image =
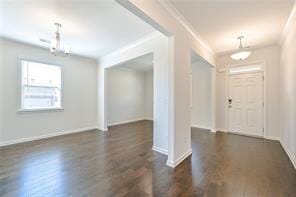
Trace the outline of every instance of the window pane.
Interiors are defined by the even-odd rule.
[[[56,65],[45,64],[41,63],[22,60],[22,109],[36,109],[53,108],[57,108],[61,107],[61,67]]]
[[[233,67],[229,68],[229,74],[247,73],[249,72],[262,71],[262,65],[258,64],[254,64],[254,65],[243,66],[237,67]]]

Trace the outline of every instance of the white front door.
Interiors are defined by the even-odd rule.
[[[241,74],[229,75],[228,86],[228,130],[231,132],[239,133],[254,136],[259,136],[263,137],[263,123],[264,117],[263,119],[264,96],[263,98],[264,93],[263,72],[256,73],[251,73]]]

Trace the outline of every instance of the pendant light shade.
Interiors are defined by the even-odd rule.
[[[243,47],[242,42],[242,38],[243,40],[244,36],[239,36],[238,39],[240,43],[239,47],[239,51],[231,55],[230,57],[235,60],[242,60],[246,59],[251,55],[251,51],[246,50],[246,48],[249,48],[247,47]]]
[[[251,55],[251,51],[240,51],[238,52],[237,52],[231,55],[231,58],[235,60],[242,60],[246,59]]]

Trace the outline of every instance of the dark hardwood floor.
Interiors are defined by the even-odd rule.
[[[152,144],[152,123],[147,121],[112,127],[109,132],[104,133],[95,130],[9,146],[1,148],[0,196],[131,196],[135,197],[142,196],[230,196],[237,197],[241,196],[296,197],[296,172],[284,151],[278,142],[218,132],[215,134],[197,129],[192,129],[192,144],[193,154],[174,169],[165,165],[167,157],[151,150]]]

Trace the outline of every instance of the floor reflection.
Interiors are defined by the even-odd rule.
[[[40,155],[40,154],[31,157],[26,161],[24,162],[24,166],[21,173],[20,181],[21,183],[20,196],[41,196],[46,195],[50,196],[54,195],[63,194],[63,176],[61,157],[61,153],[57,150],[53,151],[50,151]]]
[[[180,165],[173,169],[166,166],[167,156],[151,150],[153,140],[152,121],[142,121],[136,123],[123,125],[111,128],[107,133],[100,132],[96,130],[85,132],[0,148],[1,159],[0,184],[0,196],[93,196],[130,196],[134,197],[143,196],[251,196],[296,196],[296,173],[289,159],[278,142],[241,136],[222,133],[212,133],[198,129],[192,129],[192,155],[183,161]]]

